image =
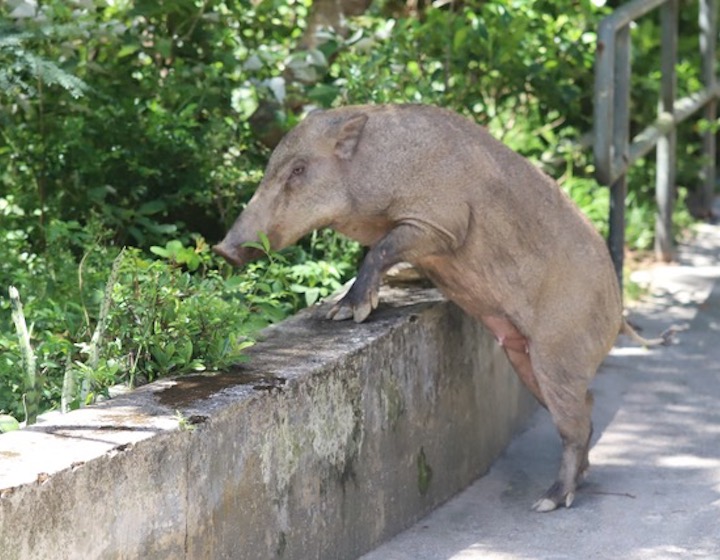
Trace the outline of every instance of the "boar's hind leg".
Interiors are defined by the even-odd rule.
[[[412,224],[399,224],[369,250],[360,268],[355,281],[348,292],[328,313],[328,319],[341,320],[352,318],[357,322],[362,322],[378,304],[378,293],[382,275],[392,266],[402,261],[412,262],[418,258],[439,252],[448,247],[447,238],[428,229]]]
[[[593,399],[585,384],[578,383],[579,387],[556,387],[557,390],[549,390],[543,386],[543,394],[555,425],[562,439],[563,450],[561,463],[557,480],[533,507],[534,511],[543,512],[551,511],[562,505],[570,507],[574,499],[576,487],[589,467],[588,454],[592,431],[591,414]]]

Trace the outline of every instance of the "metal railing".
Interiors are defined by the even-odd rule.
[[[658,211],[656,219],[655,251],[658,258],[667,261],[671,260],[673,252],[672,235],[672,219],[675,184],[676,154],[676,126],[702,108],[704,118],[711,122],[715,120],[720,86],[716,77],[715,55],[717,28],[717,0],[699,0],[700,48],[703,90],[681,99],[676,99],[676,70],[678,34],[678,0],[632,0],[601,21],[598,32],[594,102],[594,153],[597,179],[602,184],[610,186],[609,248],[621,286],[624,255],[625,227],[624,209],[627,192],[626,173],[632,164],[656,146],[656,198]],[[630,140],[631,22],[657,8],[661,10],[661,81],[657,121]],[[703,207],[710,208],[715,184],[715,134],[711,125],[703,134],[703,150],[704,156],[702,198]]]

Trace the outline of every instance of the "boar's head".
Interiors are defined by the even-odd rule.
[[[263,255],[260,250],[243,246],[249,242],[258,242],[260,232],[266,235],[273,250],[279,250],[294,243],[304,235],[316,229],[331,226],[336,219],[352,212],[352,196],[343,181],[355,153],[368,117],[363,111],[356,111],[345,113],[315,111],[283,138],[271,156],[263,178],[256,192],[224,238],[213,250],[234,265],[240,266]]]

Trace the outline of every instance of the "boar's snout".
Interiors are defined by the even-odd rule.
[[[212,247],[213,251],[217,254],[221,256],[232,265],[237,267],[241,267],[248,263],[261,257],[264,255],[263,251],[255,248],[247,247],[234,247],[224,241]]]

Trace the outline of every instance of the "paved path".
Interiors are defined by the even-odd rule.
[[[561,446],[548,414],[540,409],[525,432],[516,437],[489,473],[461,494],[388,543],[366,555],[361,560],[441,560],[614,559],[624,560],[707,559],[720,560],[720,226],[702,225],[692,243],[680,248],[679,264],[637,273],[635,279],[650,283],[653,295],[631,311],[631,321],[643,327],[643,334],[651,337],[671,324],[688,327],[677,335],[677,344],[667,348],[644,350],[623,339],[608,357],[595,380],[594,443],[590,453],[591,468],[586,483],[579,489],[573,507],[546,514],[531,513],[530,506],[555,477]]]

